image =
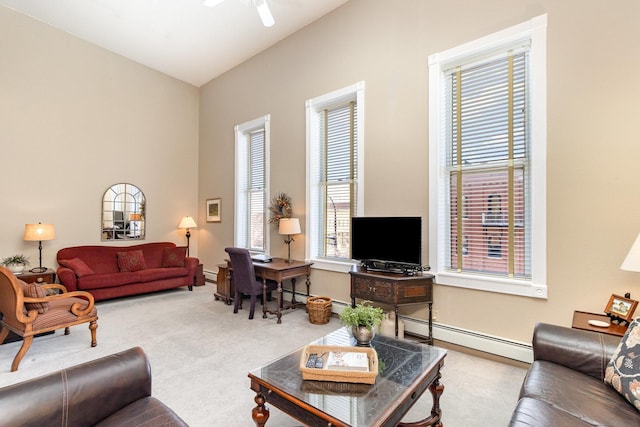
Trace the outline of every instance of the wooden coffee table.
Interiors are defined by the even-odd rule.
[[[251,413],[256,426],[264,427],[269,417],[268,403],[307,425],[356,426],[442,426],[439,399],[444,389],[440,381],[446,350],[424,344],[382,336],[378,334],[371,343],[377,352],[380,363],[384,368],[373,385],[303,380],[299,368],[302,349],[286,355],[264,366],[250,372],[251,387],[256,393],[255,401],[257,405]],[[413,405],[428,388],[434,398],[430,414],[423,420],[404,424],[400,421]],[[352,346],[357,343],[344,327],[310,344],[318,345],[339,345]]]

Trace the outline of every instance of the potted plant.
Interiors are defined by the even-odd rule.
[[[350,328],[353,335],[356,339],[359,345],[369,345],[375,334],[374,328],[379,326],[384,317],[384,313],[381,308],[372,306],[369,301],[362,301],[354,307],[348,306],[342,312],[339,317],[341,323],[345,326]]]
[[[25,267],[30,264],[28,257],[21,254],[17,254],[9,257],[4,258],[0,263],[2,265],[6,266],[9,270],[15,274],[23,273]]]

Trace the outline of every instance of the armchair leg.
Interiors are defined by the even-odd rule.
[[[1,331],[0,332],[0,344],[2,344],[8,335],[9,331],[9,329],[8,328],[3,326]]]
[[[91,347],[95,347],[97,345],[96,332],[98,325],[97,326],[97,321],[91,321],[89,325],[89,327],[91,335]]]
[[[31,345],[33,340],[33,336],[27,336],[23,338],[23,343],[19,351],[13,360],[11,368],[11,372],[17,371],[20,363],[22,359],[29,349]]]
[[[66,327],[64,331],[64,335],[69,335],[70,333],[70,328],[68,327]]]

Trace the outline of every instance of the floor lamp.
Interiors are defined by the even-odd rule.
[[[30,270],[32,272],[41,273],[46,271],[47,267],[42,267],[42,241],[53,240],[56,236],[53,224],[44,224],[40,223],[36,224],[25,224],[24,241],[39,241],[39,266]]]
[[[192,217],[188,216],[184,216],[186,217],[183,217],[178,227],[180,229],[186,229],[187,247],[187,256],[189,256],[189,247],[190,245],[189,240],[191,235],[190,232],[190,228],[197,228],[197,225]]]
[[[286,262],[291,263],[292,262],[290,252],[290,245],[294,240],[291,235],[302,233],[301,232],[300,226],[298,218],[281,218],[279,221],[279,229],[278,233],[281,235],[286,235],[288,236],[284,243],[286,243],[288,247],[288,256]]]

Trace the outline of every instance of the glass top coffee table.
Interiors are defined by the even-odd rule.
[[[377,352],[382,371],[377,377],[374,385],[364,384],[303,380],[299,368],[302,349],[286,355],[250,372],[251,387],[256,393],[255,401],[257,405],[252,412],[252,417],[257,426],[264,426],[269,416],[268,403],[309,426],[356,426],[360,427],[381,426],[442,426],[439,399],[445,387],[439,383],[446,350],[424,344],[382,336],[377,334],[371,345]],[[400,422],[403,417],[428,388],[434,398],[431,413],[424,420],[404,424]],[[344,327],[311,343],[315,345],[346,346],[356,346],[355,340]]]

